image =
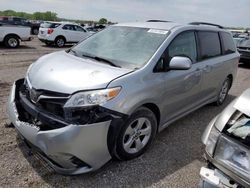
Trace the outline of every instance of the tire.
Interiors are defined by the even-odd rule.
[[[14,35],[9,35],[11,36],[7,36],[4,40],[5,45],[10,48],[17,48],[20,44],[19,38],[18,37]]]
[[[117,139],[115,151],[116,155],[117,158],[121,160],[128,160],[133,159],[141,155],[145,152],[152,142],[156,134],[157,128],[157,121],[155,116],[153,112],[147,108],[145,107],[140,107],[134,112],[126,122],[124,126],[121,129]]]
[[[228,95],[228,93],[232,83],[232,81],[228,76],[225,81],[223,83],[217,98],[217,102],[216,100],[215,105],[219,106],[223,104],[226,99]]]
[[[37,35],[38,35],[39,31],[39,29],[37,28],[33,28],[32,30],[32,34]]]
[[[66,41],[65,40],[63,37],[57,37],[55,40],[55,42],[56,46],[60,48],[64,46]]]

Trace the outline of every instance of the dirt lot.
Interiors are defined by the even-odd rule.
[[[224,108],[226,104],[220,107],[216,107],[209,105],[204,107],[184,118],[174,123],[169,127],[158,135],[152,146],[146,154],[134,160],[124,162],[112,161],[98,171],[90,174],[75,176],[64,176],[56,174],[45,164],[40,161],[36,156],[29,153],[23,143],[17,137],[15,130],[8,126],[8,122],[5,110],[8,93],[13,81],[24,76],[28,66],[38,58],[44,54],[59,50],[57,48],[44,46],[36,39],[31,42],[24,43],[19,49],[7,49],[0,45],[0,160],[0,187],[92,187],[180,187],[187,188],[197,187],[200,167],[205,164],[202,157],[203,149],[200,139],[203,131],[210,120]],[[241,65],[238,71],[237,79],[233,87],[227,100],[227,104],[244,90],[250,86],[250,66],[248,67]]]

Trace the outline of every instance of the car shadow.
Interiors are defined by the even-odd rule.
[[[18,139],[19,147],[25,157],[36,171],[43,179],[45,181],[53,187],[58,187],[62,181],[64,186],[79,187],[104,187],[117,186],[146,187],[158,182],[168,176],[197,160],[203,163],[204,161],[203,157],[204,149],[201,139],[202,134],[208,123],[230,103],[236,96],[229,95],[224,105],[218,107],[211,105],[207,105],[192,113],[175,122],[166,128],[165,130],[158,134],[152,145],[146,153],[138,158],[128,161],[122,161],[112,160],[102,168],[95,172],[74,176],[64,176],[56,173],[39,159],[36,155],[31,155],[25,147],[23,142]],[[188,174],[182,174],[183,177]]]
[[[0,43],[0,51],[1,49],[6,50],[10,50],[25,49],[36,49],[36,48],[25,44],[24,46],[24,44],[20,44],[20,46],[16,48],[10,48],[6,47],[3,43]]]
[[[239,63],[239,67],[247,69],[250,69],[250,60],[248,61],[242,61]]]

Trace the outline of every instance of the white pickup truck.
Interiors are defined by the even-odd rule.
[[[0,42],[4,42],[5,45],[10,48],[15,48],[19,46],[20,45],[20,41],[28,41],[32,40],[32,38],[30,34],[31,32],[31,28],[30,27],[18,26],[12,25],[8,25],[1,23],[0,24]]]

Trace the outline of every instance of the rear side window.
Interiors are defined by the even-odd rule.
[[[168,55],[170,59],[174,57],[175,56],[184,56],[188,57],[194,62],[196,62],[197,57],[196,42],[195,36],[194,32],[190,31],[179,34],[173,41],[172,41],[168,48]]]
[[[198,34],[200,50],[201,60],[202,60],[214,57],[221,55],[221,48],[219,36],[219,33],[215,32],[203,31],[199,31]]]
[[[56,28],[62,24],[56,23],[52,23],[44,22],[46,23],[42,23],[40,27],[43,28]]]
[[[223,44],[223,54],[227,54],[234,53],[236,51],[236,47],[231,34],[229,33],[222,32],[221,35],[222,40]]]

